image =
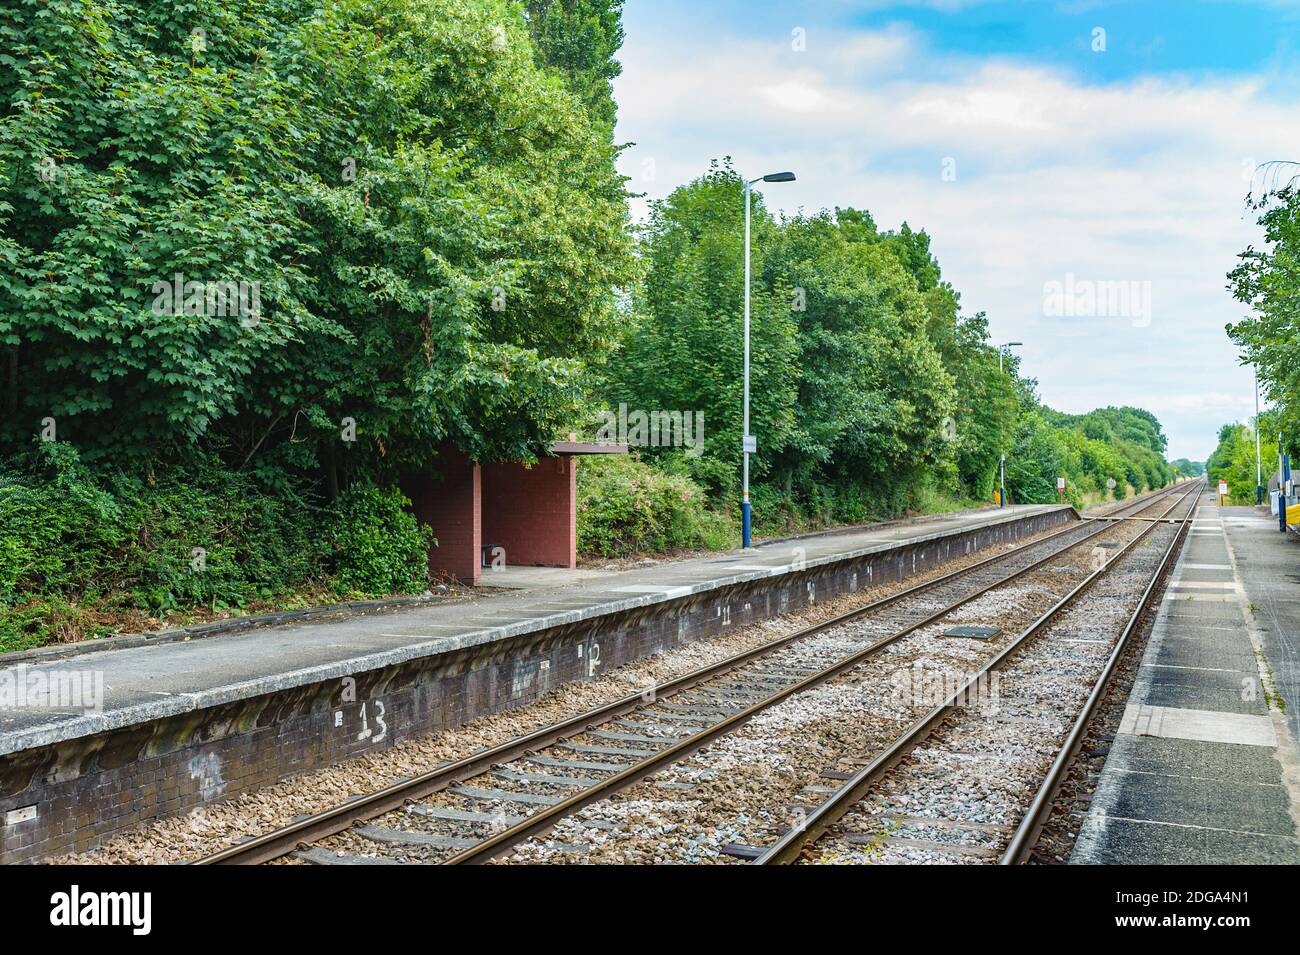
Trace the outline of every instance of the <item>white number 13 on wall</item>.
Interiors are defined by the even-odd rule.
[[[383,702],[376,699],[373,703],[376,709],[374,719],[379,731],[377,735],[370,726],[367,716],[367,703],[361,705],[360,715],[363,728],[357,736],[359,742],[369,739],[373,743],[381,742],[387,735],[387,727],[384,719],[385,709]]]

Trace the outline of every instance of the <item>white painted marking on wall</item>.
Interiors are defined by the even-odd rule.
[[[36,819],[37,817],[37,805],[30,805],[23,807],[15,808],[5,813],[4,825],[9,826]]]
[[[227,786],[222,774],[222,762],[217,754],[210,752],[195,756],[189,762],[188,767],[191,779],[198,781],[201,798],[206,802],[221,796]]]

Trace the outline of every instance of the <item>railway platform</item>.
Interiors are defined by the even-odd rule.
[[[91,685],[99,690],[94,706],[61,706],[47,696],[0,708],[0,862],[24,861],[92,847],[108,835],[425,732],[536,700],[555,687],[686,642],[713,636],[856,590],[896,581],[960,556],[1013,543],[1078,518],[1069,505],[1040,505],[961,513],[772,542],[752,549],[617,571],[522,574],[475,599],[180,640],[94,644],[26,653],[20,661],[0,659],[0,681],[41,685]]]
[[[1075,864],[1300,863],[1300,748],[1300,646],[1300,596],[1295,569],[1300,558],[1300,540],[1279,532],[1276,519],[1251,507],[1221,507],[1206,494],[1167,588],[1124,713],[1070,859]]]

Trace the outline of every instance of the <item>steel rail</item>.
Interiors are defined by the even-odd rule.
[[[191,862],[195,865],[252,865],[270,861],[307,844],[341,833],[360,821],[379,816],[492,769],[496,765],[516,759],[634,711],[654,700],[669,697],[774,653],[794,643],[868,615],[886,607],[964,577],[997,562],[1008,560],[1026,549],[1050,542],[1080,529],[1074,523],[1054,533],[913,586],[717,662],[505,742],[306,817]],[[1141,504],[1140,511],[1176,490],[1176,484],[1125,504],[1125,508]],[[1107,529],[1105,522],[1087,516],[1080,521],[1097,524],[1097,530],[1070,544],[1065,550],[1087,541]],[[989,586],[999,586],[1006,577]]]
[[[935,611],[924,618],[875,641],[866,647],[806,678],[772,693],[763,699],[629,766],[620,772],[556,804],[549,806],[446,860],[444,864],[483,864],[520,842],[548,831],[563,818],[590,804],[601,800],[686,757],[787,698],[815,687],[851,669],[880,650],[992,590],[1028,573],[1107,530],[1110,524],[1102,524],[1096,531]],[[1130,520],[1147,521],[1152,519],[1133,516]]]
[[[979,679],[1015,654],[1118,562],[1143,539],[1144,534],[1139,533],[1100,567],[1089,575],[1032,623],[1011,643],[990,660],[935,708],[915,722],[909,729],[848,780],[827,799],[806,816],[801,825],[792,828],[752,863],[756,865],[790,864],[797,862],[805,847],[813,843],[869,791],[871,787],[935,729]],[[1163,517],[1178,507],[1193,492],[1189,490],[1159,516]]]
[[[1052,803],[1073,759],[1081,744],[1089,722],[1109,686],[1110,681],[1131,637],[1150,608],[1151,598],[1159,585],[1199,505],[1194,505],[1186,515],[1114,647],[1085,704],[1074,723],[1049,771],[1000,860],[999,865],[1021,864],[1029,857],[1049,817]]]

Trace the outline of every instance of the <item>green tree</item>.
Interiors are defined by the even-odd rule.
[[[927,333],[926,303],[911,272],[890,248],[859,227],[864,218],[851,209],[783,222],[764,262],[763,280],[769,289],[788,291],[787,306],[796,324],[801,367],[794,437],[773,469],[788,495],[793,486],[826,481],[831,487],[861,486],[892,511],[908,504],[908,494],[945,454],[942,422],[953,410],[951,379]]]
[[[301,0],[18,0],[0,10],[0,236],[0,341],[7,349],[7,415],[0,440],[10,448],[25,445],[45,417],[93,458],[208,441],[236,464],[273,455],[302,466],[369,468],[428,458],[447,439],[477,457],[527,457],[571,421],[581,403],[583,360],[611,346],[616,287],[634,276],[622,181],[613,170],[614,146],[561,76],[538,66],[521,8],[504,0],[348,0],[324,7]],[[160,312],[157,285],[178,275],[205,286],[237,280],[261,290],[257,314],[224,315],[187,298],[179,314]],[[355,421],[357,442],[339,441],[343,419]]]
[[[1293,186],[1266,194],[1252,206],[1261,213],[1257,222],[1264,228],[1264,248],[1249,247],[1239,255],[1239,264],[1228,274],[1228,287],[1236,299],[1251,309],[1252,314],[1226,327],[1228,335],[1243,351],[1243,361],[1257,367],[1261,391],[1274,404],[1276,422],[1288,452],[1295,451],[1296,434],[1300,434],[1300,337],[1300,279],[1297,264],[1300,259],[1300,194]]]
[[[1078,473],[1079,453],[1065,440],[1066,432],[1051,425],[1037,408],[1030,408],[1022,416],[1017,425],[1007,464],[1007,487],[1010,498],[1017,503],[1052,503],[1058,500],[1057,478]],[[1078,489],[1070,488],[1077,497]]]
[[[1218,445],[1206,462],[1205,473],[1212,484],[1222,480],[1227,482],[1231,502],[1235,504],[1254,504],[1256,500],[1256,452],[1255,421],[1248,424],[1232,423],[1220,427]],[[1266,487],[1271,473],[1275,470],[1278,453],[1276,438],[1276,411],[1260,415],[1260,460],[1262,464],[1262,479]]]
[[[709,173],[655,203],[642,234],[646,273],[636,301],[637,319],[627,327],[622,349],[611,366],[610,403],[626,402],[631,409],[691,411],[704,414],[705,453],[686,460],[695,475],[714,489],[732,494],[739,484],[741,451],[743,344],[743,202],[741,178],[728,166],[715,163]],[[784,451],[794,428],[799,359],[788,295],[756,283],[751,292],[751,428],[758,440],[758,452],[752,462],[752,477],[760,480]],[[761,274],[765,255],[777,228],[756,195],[752,211],[754,273]]]
[[[596,122],[611,135],[616,121],[616,106],[612,91],[612,82],[621,72],[621,66],[614,57],[622,44],[624,36],[621,20],[623,0],[527,0],[526,7],[528,22],[540,62],[563,72],[570,88],[586,106]]]

